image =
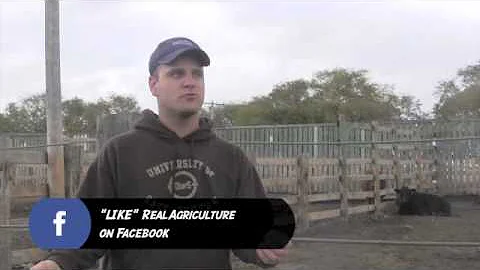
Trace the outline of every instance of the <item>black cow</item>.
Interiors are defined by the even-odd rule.
[[[480,204],[480,195],[476,195],[474,198],[474,202],[473,200],[474,204]]]
[[[451,216],[451,206],[449,202],[444,198],[437,195],[425,193],[417,192],[416,189],[411,189],[407,187],[403,187],[400,189],[395,189],[397,196],[396,202],[398,207],[398,214],[403,215],[420,215]]]

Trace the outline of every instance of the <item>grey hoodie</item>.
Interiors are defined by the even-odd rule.
[[[133,130],[113,137],[106,143],[89,169],[77,196],[81,198],[101,197],[106,198],[210,198],[214,197],[221,198],[264,198],[265,194],[261,181],[254,167],[239,148],[217,137],[213,131],[211,123],[206,119],[201,119],[199,129],[186,137],[180,138],[160,122],[157,115],[149,110],[145,110],[141,118],[135,125]],[[134,250],[130,249],[108,250],[89,250],[55,250],[50,252],[46,258],[56,261],[64,270],[87,269],[95,265],[98,259],[104,255],[107,263],[105,269],[133,269],[137,270],[158,269],[231,269],[230,250],[194,249],[164,249]],[[253,263],[265,268],[271,266],[262,263],[257,257],[255,250],[232,250],[235,255],[246,263]]]

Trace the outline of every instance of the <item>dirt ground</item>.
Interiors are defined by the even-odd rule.
[[[458,269],[467,270],[480,269],[480,247],[467,248],[449,247],[427,247],[344,244],[294,242],[288,258],[275,269],[282,269],[298,270],[302,269],[341,270],[361,270],[365,269],[380,270],[453,270]],[[308,237],[354,239],[398,240],[403,241],[445,241],[468,242],[480,242],[480,204],[473,203],[473,198],[449,198],[452,204],[454,216],[450,217],[412,216],[398,216],[388,211],[381,219],[372,219],[365,215],[353,217],[347,222],[338,219],[318,222],[305,234],[296,236]],[[235,270],[257,269],[237,262]],[[395,211],[392,206],[390,211]]]
[[[330,270],[361,270],[365,269],[378,270],[451,270],[459,269],[466,270],[480,269],[480,247],[468,248],[446,247],[428,247],[346,244],[293,242],[288,258],[274,269],[287,270],[313,269]],[[312,224],[311,228],[307,233],[295,236],[306,237],[356,239],[394,240],[409,241],[443,241],[480,242],[480,204],[474,203],[472,197],[464,198],[449,198],[452,204],[454,216],[450,217],[412,216],[399,216],[392,213],[396,210],[392,207],[379,219],[373,219],[366,215],[358,215],[350,217],[349,221],[345,222],[339,219],[326,220]],[[24,248],[29,246],[29,237],[18,235],[14,240],[15,248]],[[250,270],[258,268],[235,261],[234,270]],[[29,269],[24,266],[15,269]]]

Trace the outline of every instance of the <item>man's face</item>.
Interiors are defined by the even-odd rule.
[[[158,67],[156,73],[150,77],[149,84],[152,95],[156,97],[159,101],[160,106],[164,109],[184,117],[189,117],[199,112],[204,101],[204,76],[203,69],[196,61],[191,58],[185,57],[181,57],[169,65],[163,65]]]

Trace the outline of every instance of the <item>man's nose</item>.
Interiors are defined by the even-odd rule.
[[[191,88],[195,86],[196,85],[196,81],[193,75],[194,74],[188,73],[184,78],[183,82],[183,86],[189,88]]]

